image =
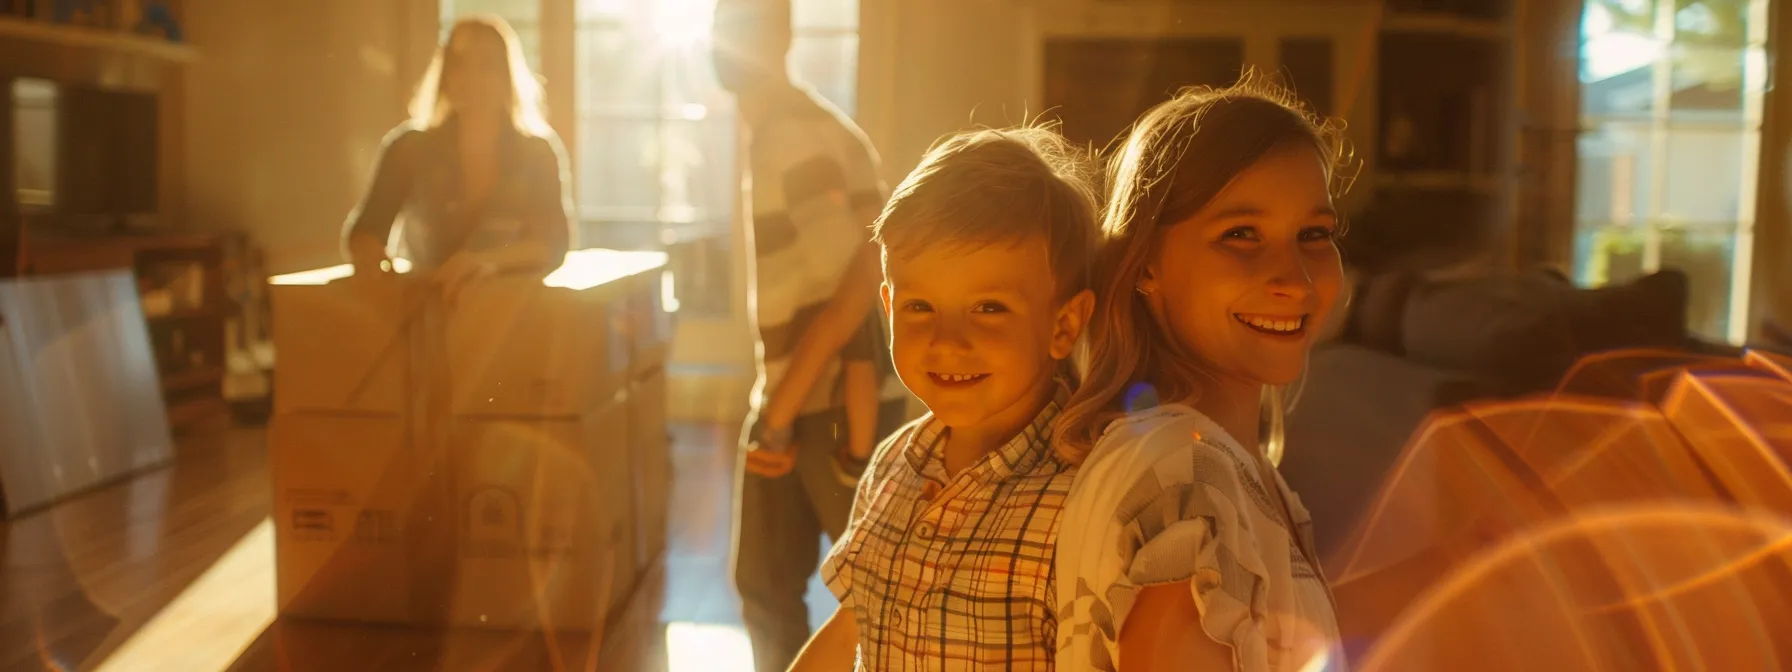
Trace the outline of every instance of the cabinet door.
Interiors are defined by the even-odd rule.
[[[1070,37],[1048,39],[1044,46],[1044,106],[1063,121],[1062,133],[1073,142],[1102,146],[1125,132],[1134,120],[1151,107],[1170,98],[1181,87],[1200,85],[1225,86],[1235,81],[1245,62],[1245,40],[1237,37]]]
[[[1319,36],[1278,37],[1277,44],[1278,67],[1275,71],[1281,74],[1283,84],[1288,86],[1317,113],[1330,116],[1343,113],[1337,107],[1335,99],[1335,43],[1331,37]]]

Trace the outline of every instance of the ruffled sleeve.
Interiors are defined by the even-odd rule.
[[[1268,671],[1270,656],[1261,618],[1267,609],[1267,571],[1248,516],[1240,507],[1253,505],[1241,498],[1242,490],[1233,460],[1223,449],[1190,440],[1190,447],[1154,461],[1133,480],[1114,515],[1114,524],[1121,526],[1120,549],[1124,578],[1108,589],[1108,601],[1115,606],[1117,627],[1122,623],[1139,591],[1149,586],[1188,582],[1205,632],[1214,640],[1232,648],[1236,670],[1243,672]]]
[[[1102,557],[1078,564],[1083,575],[1070,579],[1102,603],[1090,609],[1101,644],[1091,643],[1091,661],[1097,669],[1111,669],[1119,634],[1141,590],[1151,586],[1188,583],[1206,635],[1232,649],[1236,671],[1267,672],[1272,664],[1264,622],[1270,600],[1266,551],[1260,544],[1264,492],[1253,492],[1242,479],[1240,458],[1213,436],[1218,433],[1205,418],[1167,412],[1145,414],[1111,426],[1079,478],[1077,490],[1086,496],[1071,498],[1085,509],[1070,515],[1083,521],[1079,535],[1098,546],[1085,551]]]

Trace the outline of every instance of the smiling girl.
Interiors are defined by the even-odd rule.
[[[1334,172],[1343,152],[1334,129],[1307,113],[1282,90],[1248,77],[1234,88],[1187,90],[1141,117],[1111,168],[1113,192],[1103,220],[1104,245],[1093,272],[1100,301],[1090,324],[1088,376],[1060,419],[1055,449],[1081,467],[1067,504],[1058,541],[1059,668],[1106,670],[1306,670],[1337,643],[1334,609],[1310,541],[1310,518],[1259,446],[1263,402],[1300,377],[1313,341],[1338,301],[1344,276],[1336,243],[1340,222],[1333,205]]]

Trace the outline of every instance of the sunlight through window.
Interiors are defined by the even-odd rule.
[[[145,670],[184,670],[198,672],[228,669],[238,657],[274,620],[276,603],[274,565],[274,543],[271,517],[263,519],[174,599],[127,639],[97,668],[98,672],[135,672]],[[193,638],[204,638],[204,645],[195,645]]]
[[[660,0],[653,5],[653,26],[656,39],[662,47],[684,48],[697,43],[710,34],[711,13],[709,3],[698,0]]]
[[[666,635],[667,672],[754,672],[751,648],[744,629],[738,626],[684,622],[668,623]]]

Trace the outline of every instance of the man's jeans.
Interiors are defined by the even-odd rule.
[[[737,465],[733,576],[743,604],[743,619],[752,644],[757,671],[780,672],[787,669],[810,636],[808,610],[804,600],[809,578],[818,569],[817,538],[825,532],[830,542],[837,541],[849,522],[854,491],[835,475],[833,461],[848,439],[843,412],[836,411],[799,417],[792,425],[797,460],[791,472],[772,480],[745,471],[743,454]],[[906,416],[906,401],[886,401],[880,406],[878,436],[883,438],[900,427]]]

